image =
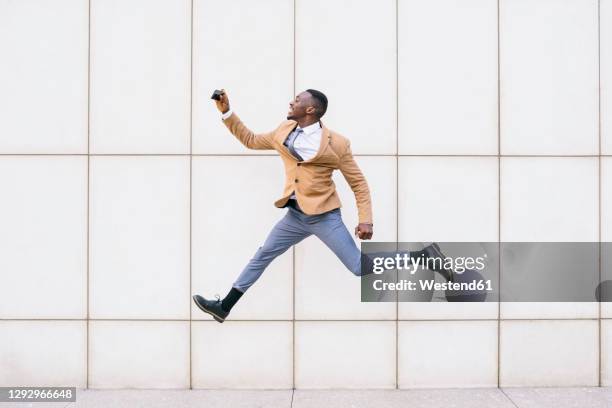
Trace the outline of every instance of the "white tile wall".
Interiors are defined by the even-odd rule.
[[[188,318],[190,301],[189,286],[189,159],[185,157],[148,157],[138,156],[98,157],[91,158],[90,179],[90,315],[95,318],[140,318],[149,319]]]
[[[82,389],[86,384],[86,366],[87,356],[86,333],[86,323],[82,321],[64,321],[51,320],[47,321],[0,321],[0,386],[37,386],[41,387],[56,386],[74,386]]]
[[[330,249],[314,235],[295,246],[295,307],[296,319],[395,319],[396,309],[394,302],[361,302],[361,280],[345,267]],[[372,196],[377,198],[373,203],[372,213],[374,226],[373,241],[392,242],[396,241],[396,198],[395,191],[396,169],[396,159],[389,157],[356,157],[357,162],[368,181]],[[354,195],[341,173],[337,170],[334,174],[334,180],[343,205],[341,212],[344,224],[359,248],[362,241],[354,236],[354,230],[358,223],[358,215]]]
[[[2,194],[0,201],[0,299],[0,318],[86,318],[87,237],[87,159],[83,157],[66,156],[52,157],[27,157],[5,156],[0,158],[0,190]]]
[[[91,0],[91,152],[96,153],[189,153],[190,105],[190,21],[191,5],[189,0]]]
[[[0,48],[2,55],[0,70],[0,153],[87,153],[87,49],[88,15],[87,2],[82,0],[61,0],[50,2],[43,0],[26,0],[22,1],[1,1],[0,6]]]
[[[597,154],[598,148],[598,86],[597,79],[598,67],[597,44],[597,1],[569,0],[562,1],[550,0],[502,0],[500,4],[500,78],[501,154]]]
[[[233,153],[266,154],[271,152],[248,150],[233,137],[221,121],[220,114],[210,97],[215,89],[223,89],[227,91],[231,107],[254,133],[273,130],[286,116],[289,101],[293,98],[293,30],[293,0],[267,0],[263,1],[235,0],[221,2],[212,0],[195,0],[194,5],[193,106],[194,112],[193,153]]]
[[[598,320],[559,320],[535,320],[533,321],[502,321],[500,329],[500,387],[524,386],[596,386],[598,382]]]
[[[189,322],[169,321],[148,322],[144,321],[92,321],[89,327],[89,388],[189,388]]]
[[[317,322],[295,322],[295,383],[297,388],[395,388],[395,357],[396,343],[395,322],[380,322],[321,321]]]
[[[269,131],[285,118],[287,106],[294,94],[308,88],[322,89],[331,101],[323,123],[347,136],[372,189],[376,241],[594,241],[611,237],[610,158],[595,156],[612,152],[610,93],[611,0],[436,0],[363,1],[281,0],[216,2],[211,0],[59,0],[52,3],[28,0],[0,2],[0,189],[0,385],[66,385],[96,388],[381,388],[610,385],[609,321],[608,304],[582,303],[535,304],[359,303],[359,281],[313,236],[275,260],[221,326],[192,305],[191,294],[223,295],[285,211],[273,207],[283,185],[282,163],[273,152],[247,151],[224,127],[209,96],[215,88],[226,88],[234,109],[254,131]],[[344,222],[351,233],[357,221],[353,195],[339,173],[335,173]],[[502,155],[524,156],[497,158],[499,139]],[[570,155],[544,158],[533,155]]]
[[[443,322],[439,321],[417,322],[400,322],[398,329],[398,371],[400,388],[434,388],[497,387],[497,348],[498,320],[489,321],[461,321]]]
[[[497,125],[497,2],[489,0],[446,0],[424,1],[400,0],[398,4],[398,30],[399,154],[497,154]]]
[[[193,323],[192,352],[193,388],[212,388],[216,389],[229,388],[272,389],[292,387],[293,326],[291,322],[227,322],[222,325],[214,321]]]
[[[322,90],[330,100],[324,121],[328,127],[335,129],[352,140],[353,154],[392,154],[396,152],[396,12],[394,0],[371,0],[356,2],[349,0],[296,0],[295,55],[295,81],[296,93],[308,89]]]
[[[270,231],[285,215],[288,210],[276,208],[272,203],[282,195],[283,180],[282,163],[278,157],[196,157],[193,161],[193,196],[192,257],[193,261],[192,292],[214,300],[214,293],[224,297],[249,261],[264,243]],[[272,261],[272,262],[257,281],[248,289],[232,310],[229,319],[288,319],[292,317],[293,292],[292,288],[293,276],[292,248]],[[210,320],[210,316],[202,312],[192,303],[192,315],[194,319]]]

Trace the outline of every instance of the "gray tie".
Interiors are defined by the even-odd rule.
[[[303,159],[299,154],[294,147],[294,143],[296,139],[299,135],[303,133],[303,129],[299,128],[296,128],[296,130],[290,134],[285,143],[286,146],[289,150],[299,161],[303,161]]]

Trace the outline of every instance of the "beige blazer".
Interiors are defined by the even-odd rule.
[[[286,204],[293,190],[299,205],[303,212],[309,215],[320,214],[342,206],[332,178],[332,172],[337,169],[341,171],[355,195],[360,223],[373,223],[370,192],[366,179],[354,159],[351,151],[350,142],[347,138],[329,129],[321,122],[322,131],[321,144],[317,153],[313,158],[301,162],[293,156],[283,143],[291,132],[297,127],[297,122],[293,120],[285,120],[274,130],[267,133],[255,134],[245,126],[235,112],[223,122],[233,135],[245,146],[250,149],[265,150],[276,150],[285,164],[285,179],[284,190],[281,198],[275,201],[274,206],[281,208]]]

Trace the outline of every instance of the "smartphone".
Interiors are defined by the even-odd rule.
[[[223,91],[219,90],[215,90],[212,95],[211,98],[211,99],[216,100],[220,100],[223,93]]]

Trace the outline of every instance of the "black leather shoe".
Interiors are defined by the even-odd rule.
[[[439,245],[436,243],[432,243],[432,244],[424,248],[423,251],[426,255],[426,259],[436,259],[440,258],[443,260],[437,262],[438,264],[442,263],[442,268],[434,268],[433,270],[439,273],[449,282],[454,282],[454,270],[443,267],[445,255],[441,251]],[[436,261],[431,263],[435,265]]]
[[[222,307],[222,303],[219,297],[215,300],[208,300],[197,294],[193,295],[193,299],[196,305],[203,311],[213,316],[216,321],[222,324],[230,312],[226,312]]]

